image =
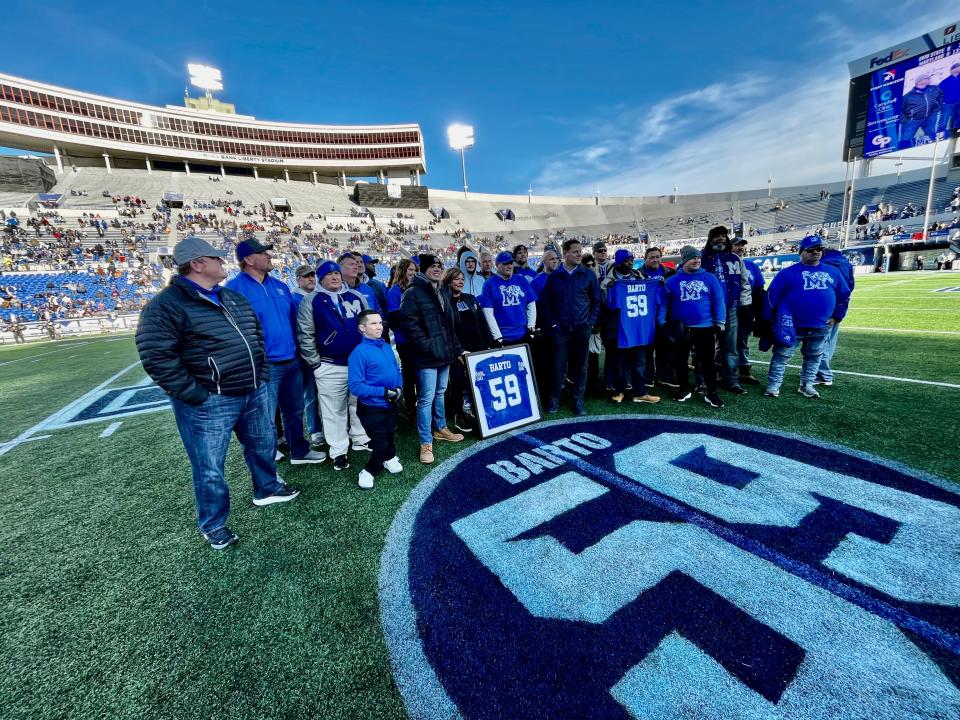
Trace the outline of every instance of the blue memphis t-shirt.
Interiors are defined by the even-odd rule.
[[[488,428],[492,430],[514,422],[529,418],[532,413],[527,380],[528,370],[520,356],[508,354],[497,354],[479,361],[475,367],[474,380],[483,409]]]
[[[619,310],[618,321],[618,348],[629,348],[653,344],[655,335],[658,311],[662,301],[662,279],[655,277],[650,279],[622,278],[615,281],[608,289],[608,308]]]
[[[527,280],[521,276],[514,275],[508,281],[494,273],[485,283],[478,299],[481,307],[493,309],[495,319],[505,341],[520,340],[526,333],[527,321],[526,310],[528,304],[536,301],[537,295]]]

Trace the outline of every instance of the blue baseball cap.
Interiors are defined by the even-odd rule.
[[[799,245],[799,250],[802,251],[818,247],[822,249],[823,247],[823,240],[819,236],[813,235],[808,235],[802,239]]]
[[[340,274],[341,270],[339,264],[332,260],[328,260],[319,264],[316,270],[316,275],[318,280],[322,280],[326,275],[335,272]]]
[[[270,244],[264,245],[254,238],[248,238],[237,244],[236,249],[236,256],[239,261],[250,255],[264,252],[273,249],[274,245]]]
[[[496,264],[504,264],[513,263],[514,259],[512,253],[508,251],[502,251],[497,255],[495,260]]]
[[[630,250],[626,249],[618,249],[615,253],[614,260],[614,264],[618,265],[628,260],[634,260],[634,254]]]
[[[371,264],[376,264],[380,261],[368,255],[362,255],[362,261],[364,265]]]

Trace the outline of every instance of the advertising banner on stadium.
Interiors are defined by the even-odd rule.
[[[534,375],[528,344],[470,353],[466,357],[468,381],[473,394],[475,413],[482,438],[539,421],[541,416]]]
[[[920,146],[948,136],[950,130],[957,127],[960,116],[960,41],[871,72],[865,141],[863,157],[872,157]]]
[[[747,258],[757,264],[761,271],[767,275],[772,275],[783,269],[799,262],[799,253],[787,253],[783,254],[774,254]],[[874,261],[875,247],[871,246],[843,249],[843,253],[853,267],[872,265]]]

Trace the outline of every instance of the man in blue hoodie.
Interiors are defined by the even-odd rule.
[[[723,408],[724,404],[717,394],[715,355],[716,336],[724,331],[727,320],[725,296],[723,288],[715,276],[701,268],[701,252],[688,244],[681,249],[680,270],[665,282],[667,317],[676,340],[675,369],[679,389],[674,397],[679,403],[691,399],[687,362],[692,348],[695,353],[706,386],[705,403],[716,408]]]
[[[747,394],[738,377],[738,359],[737,348],[738,326],[738,310],[741,305],[748,305],[752,302],[749,272],[744,267],[742,259],[733,251],[727,227],[717,226],[708,231],[708,239],[703,251],[702,268],[716,277],[724,292],[727,319],[723,330],[718,332],[716,361],[721,376],[723,389],[738,395]]]
[[[939,131],[960,128],[960,62],[955,62],[951,65],[949,74],[937,85],[943,96],[943,105],[940,111]]]
[[[254,238],[249,238],[236,245],[236,255],[242,271],[227,283],[227,287],[245,296],[253,308],[262,326],[269,373],[268,390],[272,417],[279,403],[288,445],[291,451],[291,464],[314,464],[324,462],[326,453],[312,450],[303,433],[303,382],[294,330],[296,322],[296,305],[287,284],[269,274],[273,267],[270,252],[274,245],[263,245]]]
[[[837,346],[840,323],[838,322],[832,325],[824,345],[823,355],[813,384],[829,386],[833,384],[834,374],[830,365]],[[837,249],[833,248],[824,250],[821,260],[822,264],[834,267],[840,274],[848,285],[851,295],[855,286],[854,270],[852,265],[843,253]]]
[[[397,403],[402,396],[402,378],[392,347],[382,339],[383,329],[382,317],[377,311],[368,309],[361,312],[357,319],[359,331],[363,338],[350,355],[348,361],[348,377],[350,392],[358,398],[357,413],[370,437],[371,455],[365,468],[359,473],[358,484],[361,489],[373,489],[374,479],[385,467],[393,475],[403,470],[398,458],[394,440],[397,424]]]
[[[835,267],[821,263],[823,251],[822,240],[816,236],[808,236],[802,239],[799,248],[800,262],[780,270],[774,278],[768,290],[768,304],[775,314],[782,303],[792,315],[796,336],[796,343],[789,347],[774,345],[768,376],[768,384],[764,396],[778,398],[787,363],[794,353],[798,343],[801,347],[802,361],[799,393],[808,398],[820,398],[819,394],[813,385],[822,357],[824,345],[832,327],[841,321],[846,313],[850,295],[850,288],[840,272]]]
[[[297,319],[297,337],[300,353],[304,361],[313,371],[317,387],[324,433],[336,471],[348,469],[347,451],[352,442],[352,449],[369,451],[369,439],[357,414],[357,401],[348,388],[348,357],[361,340],[356,318],[367,308],[365,296],[343,285],[339,264],[326,260],[317,267],[318,284],[315,292],[300,303]]]

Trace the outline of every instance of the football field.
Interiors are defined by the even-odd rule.
[[[366,454],[350,453],[351,469],[337,474],[328,462],[318,466],[277,465],[284,479],[304,492],[293,504],[255,508],[239,445],[232,443],[226,467],[232,490],[230,524],[242,541],[224,553],[212,552],[197,532],[189,465],[164,397],[144,376],[131,335],[112,335],[0,348],[0,405],[4,417],[0,462],[5,488],[0,537],[2,617],[0,673],[0,718],[402,718],[407,712],[392,675],[378,589],[384,543],[395,515],[429,470],[418,463],[416,433],[402,423],[397,442],[404,473],[379,478],[372,493],[358,490],[355,479]],[[780,399],[761,398],[763,386],[750,386],[747,397],[722,396],[727,406],[717,411],[700,402],[674,403],[667,388],[656,389],[665,399],[654,407],[592,399],[590,415],[659,416],[723,420],[796,435],[885,458],[952,483],[960,483],[956,437],[960,421],[960,293],[960,272],[859,276],[834,361],[837,381],[815,401],[797,395],[799,352],[791,362]],[[478,444],[470,438],[461,444],[435,444],[438,464]],[[770,355],[754,351],[755,376],[763,378]],[[956,682],[956,656],[942,662]],[[616,435],[619,424],[611,422],[606,432]]]

